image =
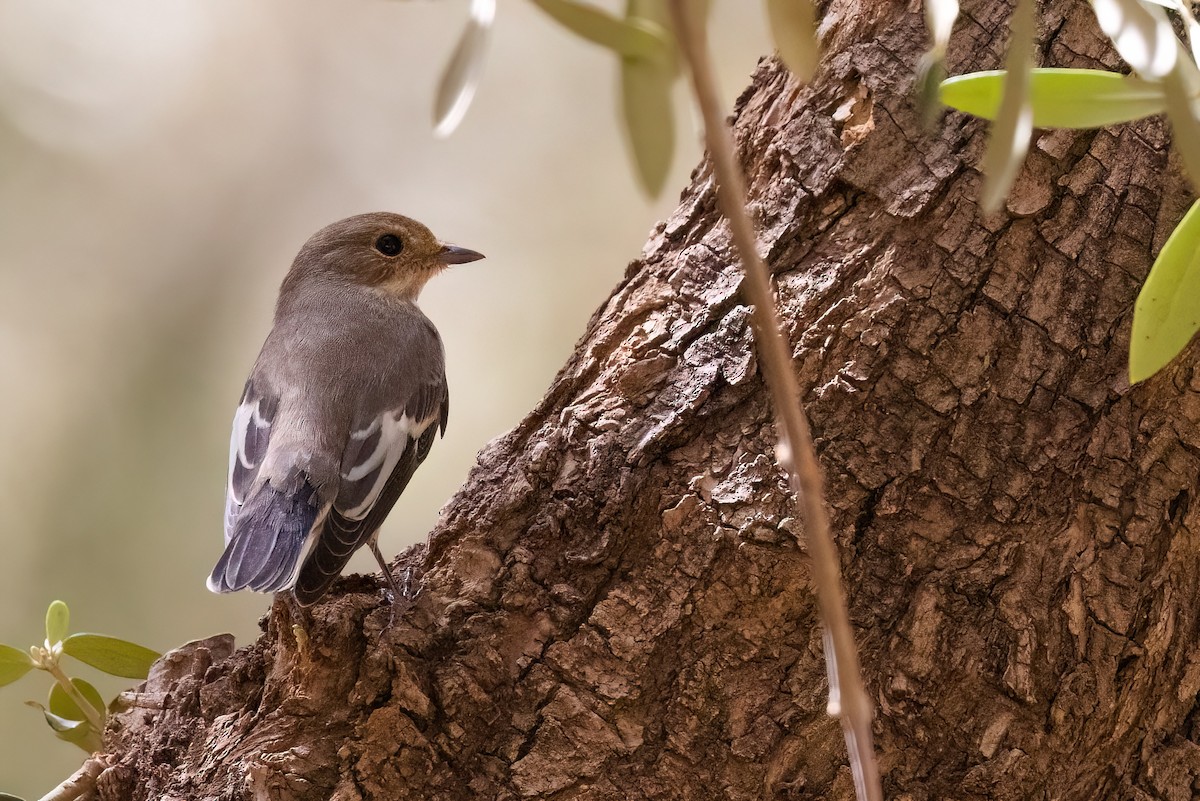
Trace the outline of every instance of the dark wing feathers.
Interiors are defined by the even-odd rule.
[[[403,411],[405,416],[413,420],[422,421],[428,420],[437,412],[440,432],[444,434],[448,414],[448,393],[444,380],[435,382],[423,383],[404,406]]]
[[[266,483],[250,497],[234,527],[233,536],[209,578],[209,587],[220,593],[248,588],[260,592],[276,592],[286,588],[295,572],[296,562],[303,553],[305,541],[318,514],[316,490],[305,480],[298,490],[279,490]]]
[[[427,456],[437,435],[439,426],[430,423],[415,441],[409,436],[404,450],[378,497],[363,517],[356,519],[346,517],[335,505],[326,518],[320,537],[311,554],[302,567],[294,589],[297,600],[301,605],[311,604],[321,597],[341,572],[354,552],[373,536],[410,481],[417,468]]]

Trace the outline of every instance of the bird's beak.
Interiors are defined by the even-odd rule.
[[[483,254],[472,250],[452,245],[443,245],[436,257],[438,260],[447,265],[452,265],[472,262],[485,258]]]

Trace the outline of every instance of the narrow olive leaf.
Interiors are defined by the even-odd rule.
[[[39,710],[43,715],[47,723],[61,739],[69,739],[61,736],[63,733],[78,737],[83,737],[85,727],[94,729],[88,721],[63,716],[52,712],[46,706],[34,701],[24,701],[26,706]]]
[[[0,801],[25,801],[25,800],[17,796],[6,793],[0,792]]]
[[[1129,371],[1131,383],[1137,383],[1155,374],[1184,349],[1200,326],[1200,201],[1196,201],[1166,241],[1140,292],[1135,305],[1130,344]]]
[[[675,141],[672,95],[675,74],[669,65],[659,61],[636,58],[623,58],[621,64],[622,110],[625,128],[639,180],[645,191],[652,197],[658,196],[663,189],[673,156]]]
[[[670,16],[666,0],[627,0],[625,7],[625,19],[636,18],[651,21],[666,28],[670,26]]]
[[[1163,78],[1173,69],[1177,56],[1176,38],[1164,11],[1160,8],[1147,6],[1137,0],[1092,0],[1093,9],[1101,29],[1110,39],[1121,57],[1143,78],[1154,80]]]
[[[1029,99],[1034,41],[1036,30],[1036,6],[1034,0],[1018,0],[1010,25],[1010,36],[1006,61],[1007,73],[1003,94],[983,159],[985,181],[980,200],[981,209],[985,214],[997,211],[1007,194],[1026,155],[1032,130],[1032,110]]]
[[[120,639],[97,634],[85,633],[76,633],[63,641],[63,652],[78,660],[111,675],[128,678],[143,679],[147,677],[150,667],[161,655],[151,649]]]
[[[1166,109],[1166,94],[1162,83],[1144,81],[1136,77],[1100,70],[1040,68],[1031,71],[1030,100],[1033,111],[1033,126],[1044,128],[1097,128],[1125,122],[1160,113]],[[960,111],[991,120],[997,116],[1004,88],[1005,71],[986,71],[954,76],[942,82],[940,92],[941,102]]]
[[[670,27],[671,22],[666,0],[627,0],[625,8],[625,22],[652,33],[658,43],[654,47],[645,57],[657,60],[669,60],[672,73],[679,73],[682,65],[679,59],[676,44]],[[705,7],[703,13],[707,16],[709,0],[692,0]]]
[[[28,705],[35,706],[41,710],[47,722],[56,733],[61,733],[74,731],[78,731],[81,726],[90,726],[86,720],[77,720],[53,714],[40,704],[35,704],[32,702],[27,702]]]
[[[441,75],[435,96],[434,113],[434,135],[443,139],[454,132],[464,117],[473,99],[482,74],[488,36],[495,14],[495,0],[472,0],[469,18],[452,55]]]
[[[648,195],[657,196],[663,188],[673,155],[675,138],[671,88],[681,69],[674,40],[669,28],[670,16],[665,0],[626,0],[624,24],[653,32],[657,45],[645,55],[622,55],[620,64],[622,117],[625,132],[639,182]]]
[[[66,604],[60,600],[55,600],[49,605],[46,615],[46,639],[49,644],[53,645],[63,640],[67,635],[69,624],[69,610]]]
[[[33,663],[29,655],[25,652],[7,645],[0,644],[0,687],[11,683],[22,677],[34,667]]]
[[[575,0],[532,0],[546,14],[568,29],[585,39],[627,57],[662,58],[665,43],[660,26],[635,15],[623,20],[597,7]]]
[[[807,83],[812,79],[819,59],[819,47],[816,35],[815,14],[810,0],[766,0],[767,14],[773,40],[783,62],[800,81]]]
[[[48,708],[51,714],[73,721],[82,721],[87,720],[87,715],[57,681],[50,690],[48,701]],[[82,696],[86,702],[92,706],[102,721],[107,715],[107,710],[103,700],[96,688],[84,679],[72,678],[71,683]]]
[[[84,720],[77,721],[59,716],[43,709],[45,719],[57,738],[73,744],[90,753],[98,751],[102,745],[102,737],[88,721]]]

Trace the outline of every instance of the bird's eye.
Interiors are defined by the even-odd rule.
[[[375,249],[384,255],[390,257],[398,255],[403,250],[403,244],[401,240],[398,236],[391,234],[384,234],[377,239],[375,243]]]

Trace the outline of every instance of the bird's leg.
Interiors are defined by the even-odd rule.
[[[405,598],[413,602],[419,595],[421,590],[419,586],[414,589],[414,569],[411,565],[404,569],[402,585]]]
[[[379,550],[376,537],[372,537],[368,543],[369,547],[381,568],[383,575],[390,588],[392,596],[392,607],[388,627],[393,623],[396,615],[396,606],[407,601],[407,594],[402,592],[391,573],[390,568]]]

